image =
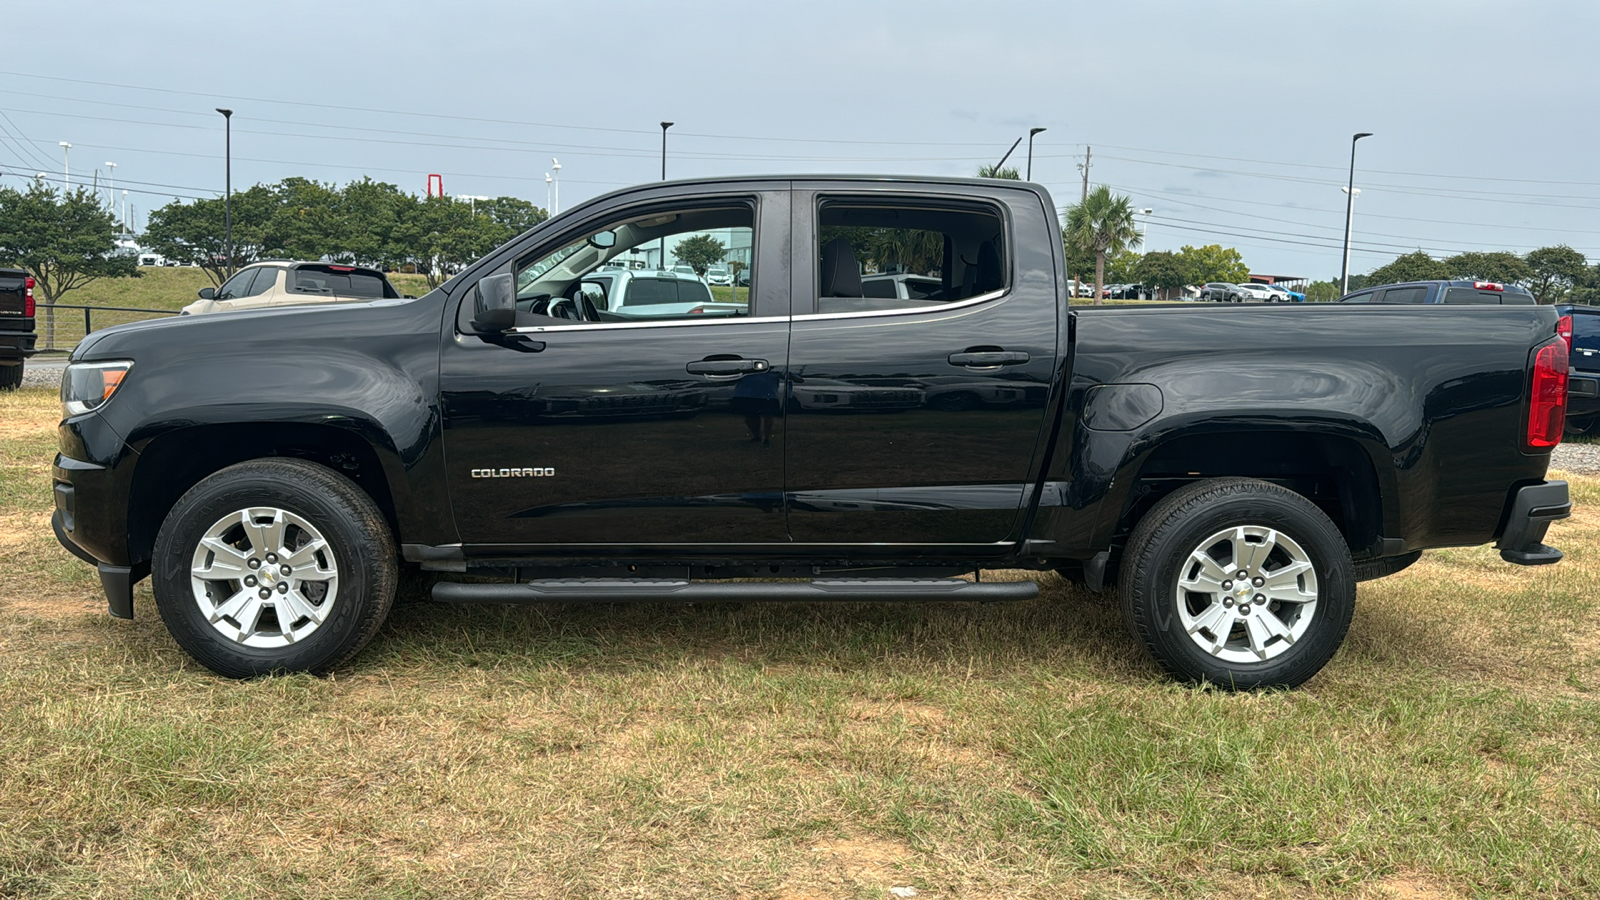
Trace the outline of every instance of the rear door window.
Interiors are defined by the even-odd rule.
[[[1340,301],[1346,303],[1364,303],[1379,302],[1381,292],[1373,291],[1365,291],[1348,296]]]
[[[1502,301],[1502,292],[1478,290],[1470,287],[1449,287],[1445,289],[1443,303],[1451,304],[1499,305]]]
[[[1388,304],[1424,303],[1427,297],[1428,287],[1423,285],[1405,287],[1391,288],[1384,291],[1382,302]]]
[[[1574,364],[1587,369],[1600,368],[1600,315],[1573,314],[1573,336]]]

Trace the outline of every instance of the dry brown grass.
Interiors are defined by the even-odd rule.
[[[1433,552],[1409,572],[1364,586],[1348,645],[1324,673],[1297,692],[1236,696],[1176,687],[1160,678],[1104,601],[1046,576],[1041,600],[1018,605],[652,606],[463,609],[402,605],[373,646],[336,677],[223,682],[189,662],[167,637],[143,587],[132,624],[108,620],[92,574],[54,545],[46,519],[55,410],[46,391],[0,397],[0,897],[617,897],[884,898],[890,886],[914,886],[923,897],[1588,897],[1600,892],[1600,551],[1600,479],[1575,480],[1581,512],[1552,535],[1570,558],[1552,569],[1514,569],[1483,548]]]

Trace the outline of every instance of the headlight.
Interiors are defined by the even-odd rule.
[[[112,397],[133,365],[132,361],[118,361],[69,364],[64,371],[60,393],[63,410],[66,416],[80,415],[99,408]]]

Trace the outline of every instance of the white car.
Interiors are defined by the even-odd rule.
[[[720,316],[744,315],[748,313],[747,303],[715,302],[708,286],[690,271],[687,275],[672,271],[638,270],[619,270],[602,268],[582,280],[585,295],[601,313],[603,320],[693,315]]]
[[[732,284],[732,276],[728,269],[721,267],[712,267],[707,270],[706,276],[706,280],[710,285],[727,286]]]
[[[862,277],[862,296],[869,298],[924,299],[943,288],[942,282],[937,278],[912,274],[900,273],[892,274],[867,275]]]
[[[1235,285],[1236,291],[1245,302],[1287,302],[1287,297],[1279,290],[1275,289],[1268,285],[1256,283],[1242,283]]]

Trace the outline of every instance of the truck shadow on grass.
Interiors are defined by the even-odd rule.
[[[973,667],[985,671],[1045,667],[1058,672],[1078,672],[1144,679],[1156,672],[1124,628],[1112,594],[1094,594],[1044,574],[1039,599],[1013,603],[876,603],[546,604],[523,606],[456,606],[423,600],[419,590],[401,599],[378,638],[354,661],[354,667],[554,667],[602,671],[731,659],[767,668],[826,666],[842,670],[898,669],[923,671]]]

